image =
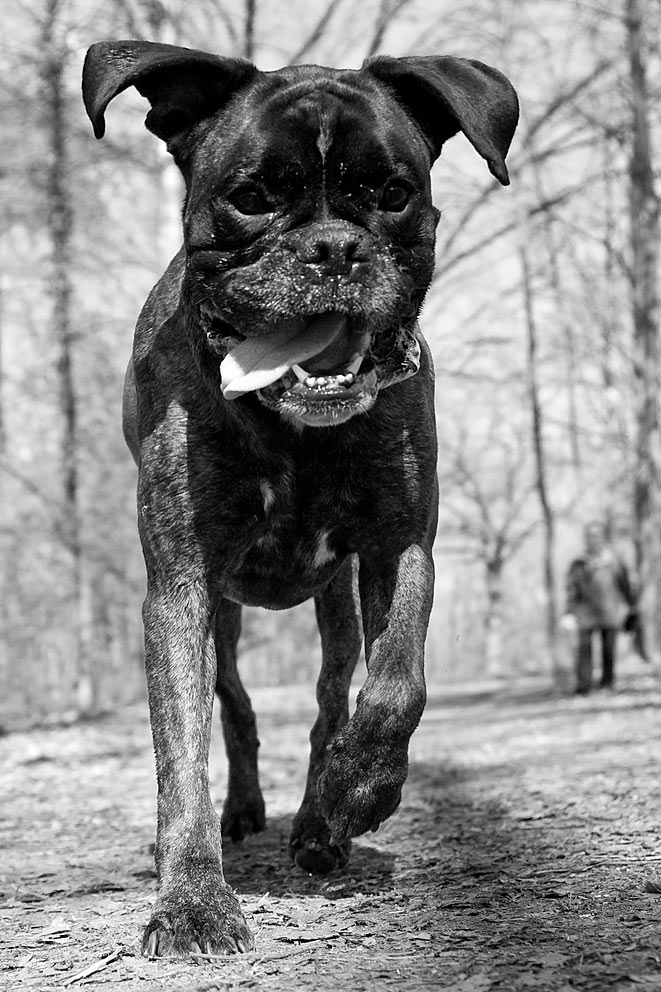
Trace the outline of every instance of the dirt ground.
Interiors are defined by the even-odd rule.
[[[156,890],[150,846],[154,833],[155,776],[145,704],[89,724],[5,736],[0,742],[3,769],[0,796],[0,989],[43,990],[89,986],[107,991],[214,992],[218,990],[444,989],[448,992],[661,990],[661,679],[642,663],[625,672],[617,692],[559,700],[537,685],[434,690],[412,745],[410,774],[400,810],[379,832],[357,840],[349,868],[320,880],[292,869],[285,854],[289,825],[302,791],[314,695],[312,688],[262,690],[252,693],[260,721],[262,778],[269,817],[266,833],[226,850],[226,876],[237,891],[256,937],[256,951],[241,957],[197,961],[146,960],[139,955],[140,932]],[[225,768],[220,731],[216,726],[211,758],[214,798],[222,803]]]

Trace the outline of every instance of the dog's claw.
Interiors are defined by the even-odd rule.
[[[350,843],[343,846],[339,845],[324,849],[303,848],[296,852],[294,859],[297,866],[308,874],[321,875],[326,875],[334,870],[347,864],[349,857]]]
[[[186,892],[174,891],[170,894],[160,896],[146,929],[143,941],[143,954],[148,957],[203,955],[229,955],[252,949],[255,940],[248,928],[234,893],[224,882],[217,886],[210,886],[203,892],[197,891],[189,896]]]
[[[327,825],[320,815],[307,809],[297,816],[289,843],[289,852],[296,865],[308,874],[325,875],[338,868],[344,867],[348,863],[351,847],[351,841],[345,837],[338,842],[331,836]]]
[[[144,956],[151,958],[158,956],[159,936],[158,931],[152,931],[149,935],[144,948]]]

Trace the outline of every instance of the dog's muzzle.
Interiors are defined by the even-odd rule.
[[[207,331],[207,342],[216,355],[223,356],[220,366],[222,394],[229,402],[253,391],[263,404],[291,421],[311,426],[334,426],[368,410],[373,406],[379,391],[416,374],[420,364],[420,348],[417,325],[397,328],[394,332],[374,332],[353,322],[349,316],[335,312],[296,317],[283,321],[256,337],[221,336],[213,331]]]

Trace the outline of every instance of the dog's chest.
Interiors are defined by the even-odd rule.
[[[286,605],[308,597],[313,590],[326,583],[339,566],[348,551],[346,535],[352,516],[352,500],[320,477],[315,486],[310,479],[302,481],[287,470],[277,474],[263,475],[251,481],[251,512],[236,535],[235,552],[224,569],[225,594],[242,602],[270,606]]]
[[[287,561],[291,567],[308,573],[317,571],[337,558],[338,553],[331,536],[348,510],[348,506],[342,507],[340,498],[321,479],[315,493],[310,486],[297,486],[290,474],[285,472],[276,480],[264,477],[257,480],[262,507],[260,524],[249,547],[249,556],[270,563]]]

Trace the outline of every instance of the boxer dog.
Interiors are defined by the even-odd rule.
[[[149,581],[144,607],[145,657],[158,786],[157,868],[161,888],[142,942],[146,955],[246,952],[254,941],[221,867],[221,834],[236,840],[264,828],[264,804],[258,781],[256,720],[235,664],[242,603],[283,610],[314,597],[323,651],[307,784],[290,836],[290,854],[304,871],[324,873],[347,862],[351,838],[375,829],[397,808],[407,772],[408,744],[424,707],[423,651],[433,591],[432,545],[437,517],[436,451],[432,361],[416,322],[432,275],[437,212],[431,201],[429,172],[445,141],[461,130],[501,184],[509,183],[505,159],[519,114],[515,92],[503,74],[479,62],[452,57],[371,57],[358,71],[299,65],[265,73],[246,61],[157,43],[120,41],[93,44],[85,60],[83,94],[96,137],[103,137],[106,106],[131,85],[151,103],[146,127],[166,143],[185,180],[182,247],[147,300],[139,320],[123,398],[125,436],[138,466],[138,521]],[[229,767],[228,791],[221,818],[211,804],[207,762],[214,691],[219,694]],[[368,674],[349,720],[348,689],[364,636]]]

